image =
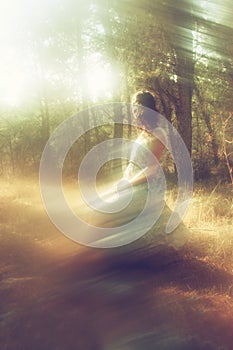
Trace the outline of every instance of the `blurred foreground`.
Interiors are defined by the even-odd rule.
[[[1,349],[6,350],[87,349],[100,350],[130,349],[183,350],[196,349],[232,349],[233,339],[233,283],[232,268],[233,264],[232,221],[232,201],[229,189],[221,195],[219,189],[211,190],[200,188],[196,190],[193,204],[185,220],[190,232],[190,237],[186,244],[178,251],[168,248],[151,255],[149,259],[122,261],[105,256],[102,250],[80,246],[58,232],[47,216],[41,203],[37,181],[14,182],[2,181],[0,203],[0,264],[1,330],[0,337]],[[73,185],[67,185],[67,192],[73,193]],[[167,196],[168,203],[172,201],[172,192]]]

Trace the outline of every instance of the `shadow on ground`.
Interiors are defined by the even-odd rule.
[[[105,255],[103,250],[81,247],[63,236],[54,228],[42,209],[17,198],[16,202],[12,196],[11,204],[1,201],[0,250],[0,294],[1,306],[0,327],[0,342],[2,350],[67,350],[120,350],[177,350],[232,349],[233,340],[232,323],[233,325],[232,301],[233,278],[231,274],[205,261],[197,254],[198,248],[188,241],[178,252],[169,247],[154,254],[136,254],[133,259],[115,255]]]
[[[158,253],[152,259],[131,263],[109,260],[101,254],[101,250],[85,249],[78,251],[70,257],[67,253],[59,257],[48,254],[48,249],[28,239],[12,237],[1,244],[1,339],[2,349],[44,349],[105,349],[170,349],[230,349],[233,342],[232,327],[232,301],[230,293],[233,282],[232,275],[211,266],[187,254],[186,247],[178,252],[171,249]],[[62,244],[68,243],[65,237]],[[57,249],[54,241],[53,249]]]

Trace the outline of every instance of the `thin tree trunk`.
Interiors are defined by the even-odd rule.
[[[14,154],[13,150],[12,143],[11,135],[10,134],[9,143],[10,157],[12,170],[13,176],[15,172],[15,167]]]
[[[116,103],[114,107],[114,130],[113,139],[117,139],[115,138],[122,139],[123,137],[123,120],[124,116],[123,115],[122,108],[121,104]],[[113,174],[119,173],[119,171],[122,172],[122,159],[120,158],[116,159],[113,160],[112,166]]]
[[[177,53],[177,69],[178,81],[177,85],[178,89],[178,97],[175,106],[177,122],[177,128],[179,133],[183,139],[186,146],[190,154],[192,150],[192,103],[193,87],[194,67],[194,63],[193,59],[180,53]]]
[[[199,106],[204,120],[210,136],[211,140],[211,144],[214,158],[214,162],[217,167],[219,163],[218,147],[217,142],[214,131],[211,124],[209,115],[208,114],[206,111],[203,98],[202,98],[199,90],[196,86],[195,88],[195,91],[199,102]]]

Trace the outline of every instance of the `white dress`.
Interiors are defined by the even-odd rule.
[[[186,242],[188,235],[188,231],[182,222],[172,233],[166,233],[166,226],[170,217],[172,212],[165,203],[165,199],[166,183],[164,174],[158,162],[164,148],[165,140],[160,148],[161,144],[156,138],[143,131],[134,144],[131,152],[130,161],[124,172],[123,178],[128,181],[136,180],[136,184],[133,188],[133,195],[132,200],[128,207],[123,211],[119,215],[114,222],[115,225],[123,225],[128,223],[132,223],[132,228],[124,232],[124,226],[122,226],[122,234],[119,238],[123,244],[115,248],[107,249],[105,253],[113,257],[116,255],[125,261],[148,257],[152,254],[170,247],[178,249]],[[149,197],[148,209],[140,218],[139,222],[135,220],[144,209]],[[132,236],[132,242],[125,245],[124,237]],[[134,237],[144,230],[146,232],[135,240]],[[156,160],[151,153],[155,154]],[[105,239],[111,239],[111,236]],[[133,222],[137,222],[134,226]]]

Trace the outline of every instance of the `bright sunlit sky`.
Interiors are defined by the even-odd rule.
[[[27,64],[30,65],[29,54],[26,50],[25,45],[25,38],[27,34],[27,28],[24,24],[26,18],[21,8],[20,10],[19,2],[13,1],[2,1],[0,9],[0,62],[1,60],[0,69],[0,100],[1,104],[13,105],[19,103],[25,96],[26,91],[29,91],[32,80],[29,67]]]
[[[59,24],[55,23],[60,17],[59,10],[67,19],[62,23],[61,28],[66,28],[72,16],[72,8],[75,8],[76,22],[78,17],[82,19],[82,7],[88,6],[88,0],[0,0],[0,106],[16,106],[26,103],[36,97],[38,97],[40,85],[44,79],[55,86],[62,81],[64,88],[67,89],[66,96],[70,94],[71,98],[76,96],[78,99],[80,87],[86,96],[93,101],[97,101],[101,97],[107,98],[112,96],[117,89],[119,84],[120,71],[116,69],[113,63],[108,62],[100,53],[93,51],[84,53],[84,71],[81,75],[77,71],[68,73],[69,69],[64,63],[57,68],[56,67],[57,62],[53,62],[54,58],[48,58],[42,66],[38,65],[38,53],[37,38],[42,34],[45,26],[51,22],[55,26],[52,30],[60,30]],[[203,18],[230,25],[230,17],[226,11],[226,9],[219,0],[202,0],[200,3],[203,10]],[[95,28],[90,33],[103,30],[97,22]],[[42,41],[44,49],[49,42],[47,35],[47,43]],[[64,53],[55,51],[58,56]],[[43,67],[43,80],[41,72]],[[199,45],[198,50],[202,50]],[[226,0],[227,3],[232,0]],[[90,10],[87,15],[90,16]]]
[[[7,0],[0,0],[0,100],[0,106],[17,106],[26,103],[35,97],[38,93],[40,78],[40,70],[38,70],[38,58],[35,53],[35,49],[37,33],[43,32],[43,23],[46,23],[46,18],[53,19],[56,15],[56,9],[67,3],[65,0]],[[78,92],[75,91],[76,86],[80,88],[80,83],[85,89],[85,95],[89,97],[92,101],[96,101],[101,96],[108,98],[116,87],[117,81],[117,73],[109,63],[99,54],[95,52],[86,56],[86,69],[89,74],[83,74],[82,79],[86,81],[80,81],[80,76],[75,78],[75,73],[73,74],[72,81],[67,81],[67,71],[55,71],[52,63],[45,65],[43,75],[49,79],[56,75],[65,82],[71,86],[73,96],[78,96]],[[81,0],[76,0],[77,5]]]

